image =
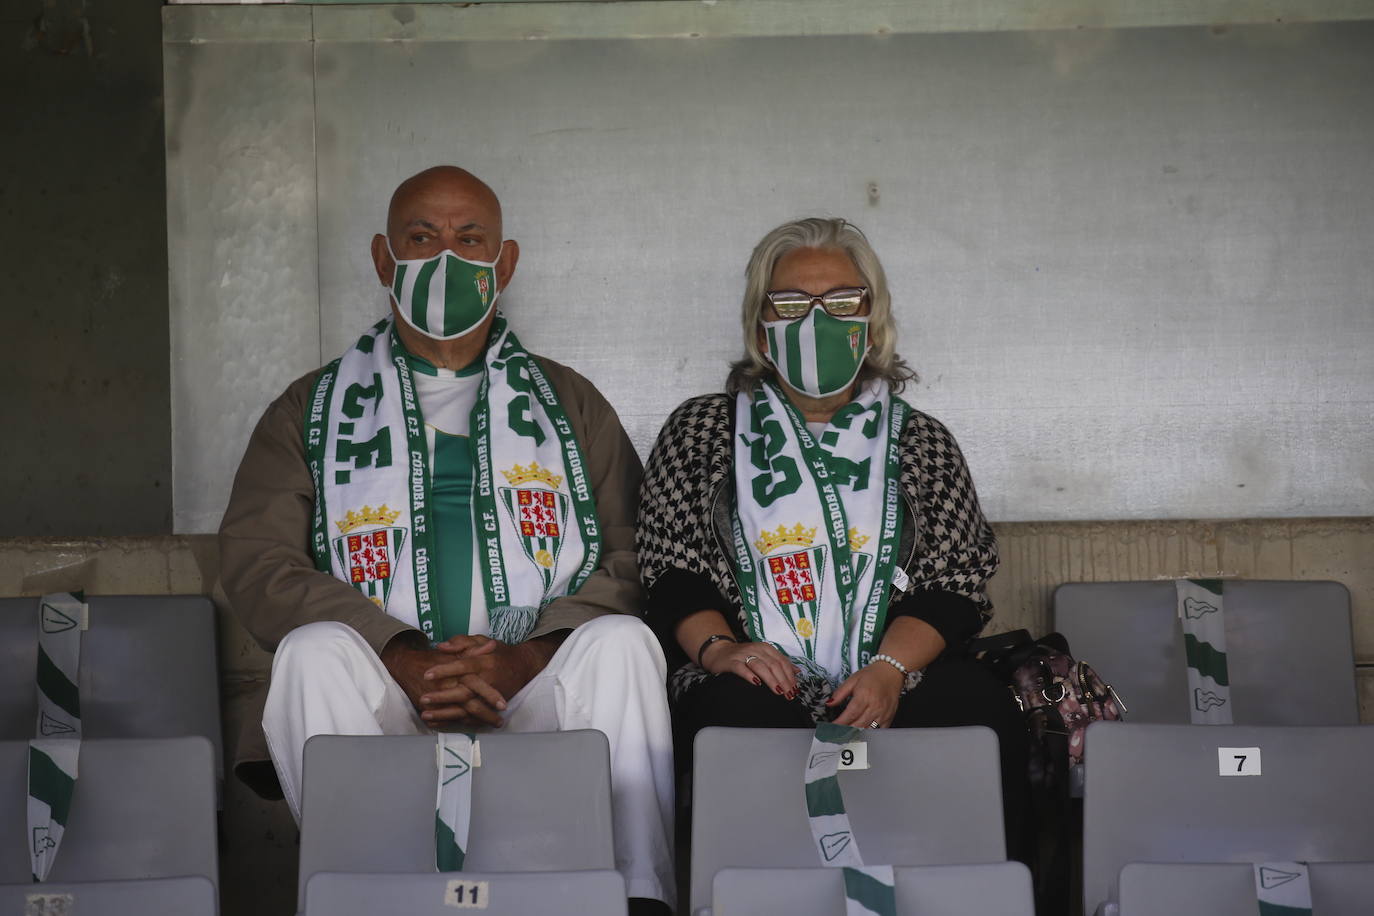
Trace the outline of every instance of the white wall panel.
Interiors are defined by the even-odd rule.
[[[198,18],[169,17],[164,28],[172,406],[174,530],[180,534],[216,531],[248,435],[268,402],[296,377],[320,363],[317,269],[311,24],[309,9],[263,8],[250,17],[209,9],[196,11]]]
[[[907,399],[948,423],[964,445],[989,514],[1003,520],[1374,514],[1374,184],[1367,179],[1374,141],[1374,26],[1362,24],[927,35],[536,41],[450,41],[439,28],[411,40],[361,40],[358,10],[314,10],[320,347],[302,345],[291,366],[339,353],[385,306],[366,251],[394,184],[436,161],[466,165],[498,189],[523,260],[504,304],[526,344],[587,374],[617,407],[636,445],[645,455],[665,415],[685,396],[721,388],[727,361],[737,355],[740,277],[751,246],[778,221],[811,213],[845,216],[867,230],[890,273],[903,350],[924,376]],[[200,475],[207,502],[224,498],[233,461]],[[315,289],[305,279],[291,308],[307,310]],[[254,319],[239,331],[254,346],[267,335]]]

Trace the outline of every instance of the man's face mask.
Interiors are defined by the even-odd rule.
[[[449,340],[463,336],[479,326],[493,310],[499,291],[496,286],[495,267],[501,257],[489,262],[467,260],[447,249],[429,258],[404,260],[396,257],[388,237],[386,245],[396,266],[390,293],[403,319],[419,333],[436,340]]]
[[[855,379],[868,351],[868,316],[833,316],[814,306],[806,316],[798,319],[762,322],[767,344],[767,356],[785,382],[794,389],[813,397],[826,397],[845,390]]]

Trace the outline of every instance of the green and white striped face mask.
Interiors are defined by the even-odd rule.
[[[468,260],[447,249],[429,258],[402,260],[395,255],[388,237],[387,248],[397,266],[390,293],[406,323],[423,335],[436,340],[448,340],[463,336],[479,326],[493,310],[499,291],[496,284],[495,267],[500,257],[490,262]]]
[[[868,316],[834,317],[817,306],[801,319],[762,322],[767,344],[767,356],[777,369],[781,378],[792,388],[813,397],[826,397],[845,390],[855,379],[868,352]]]

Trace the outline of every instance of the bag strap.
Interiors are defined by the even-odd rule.
[[[1037,639],[1032,638],[1028,630],[1020,629],[973,640],[969,645],[970,653],[991,668],[1002,680],[1010,683],[1017,668],[1038,656],[1057,654],[1073,657],[1067,640],[1061,633],[1053,632]]]

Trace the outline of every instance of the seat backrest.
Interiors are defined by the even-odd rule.
[[[1225,580],[1224,603],[1227,661],[1234,723],[1249,725],[1339,725],[1359,723],[1349,593],[1341,583],[1322,581]],[[1117,691],[1128,708],[1128,722],[1189,723],[1187,674],[1182,631],[1176,616],[1176,589],[1172,580],[1141,582],[1067,583],[1054,591],[1053,627],[1066,637],[1076,658],[1089,662]]]
[[[200,875],[217,882],[215,775],[212,744],[201,736],[164,739],[83,739],[69,817],[49,880],[54,883],[122,880]],[[0,858],[0,884],[23,884],[32,879],[27,840],[28,742],[0,741]]]
[[[612,838],[608,741],[603,733],[593,729],[552,733],[478,733],[480,761],[472,775],[472,808],[464,871],[534,872],[615,868]],[[307,741],[304,760],[299,906],[304,907],[306,882],[317,872],[382,873],[434,872],[435,864],[436,739],[432,736],[319,736]]]
[[[202,596],[89,596],[90,627],[82,636],[80,691],[83,736],[89,738],[163,738],[202,735],[213,743],[219,773],[221,736],[214,612],[213,604]],[[33,739],[37,711],[35,681],[38,598],[4,598],[0,600],[0,740]]]
[[[1235,863],[1181,864],[1131,863],[1121,869],[1119,881],[1120,903],[1119,916],[1176,916],[1181,913],[1205,913],[1209,916],[1255,916],[1257,909],[1253,865]],[[1313,862],[1308,864],[1314,916],[1332,916],[1366,911],[1374,897],[1374,862],[1348,863]]]
[[[1003,862],[1005,853],[997,740],[992,730],[979,726],[962,728],[884,729],[866,733],[868,770],[842,770],[837,777],[863,861],[873,864],[912,865]],[[810,729],[740,729],[712,727],[699,731],[695,746],[691,879],[692,910],[709,906],[713,877],[722,868],[812,867],[820,865],[811,836],[805,799],[804,772],[813,733]]]
[[[899,916],[965,916],[974,912],[986,916],[1034,916],[1033,886],[1029,869],[1018,861],[989,864],[901,867],[894,870],[896,911]],[[805,869],[723,869],[717,872],[713,883],[712,916],[831,916],[846,910],[842,870],[818,867]]]
[[[28,913],[99,914],[103,916],[148,916],[152,914],[174,914],[178,916],[217,916],[218,903],[215,885],[204,876],[100,882],[27,884],[0,886],[0,913]]]
[[[449,916],[458,908],[481,909],[486,916],[528,916],[545,913],[584,913],[599,916],[625,916],[627,903],[624,878],[614,870],[520,873],[474,872],[466,870],[461,873],[387,874],[317,873],[308,881],[304,916],[373,916],[403,913],[407,916]]]
[[[1086,737],[1086,778],[1084,798],[1084,913],[1092,913],[1100,903],[1116,899],[1117,879],[1123,867],[1132,862],[1174,863],[1284,861],[1374,861],[1374,785],[1368,778],[1370,760],[1374,760],[1374,726],[1298,727],[1156,725],[1132,723],[1100,722],[1090,725]],[[1250,772],[1258,768],[1259,775],[1229,775],[1240,769]]]

